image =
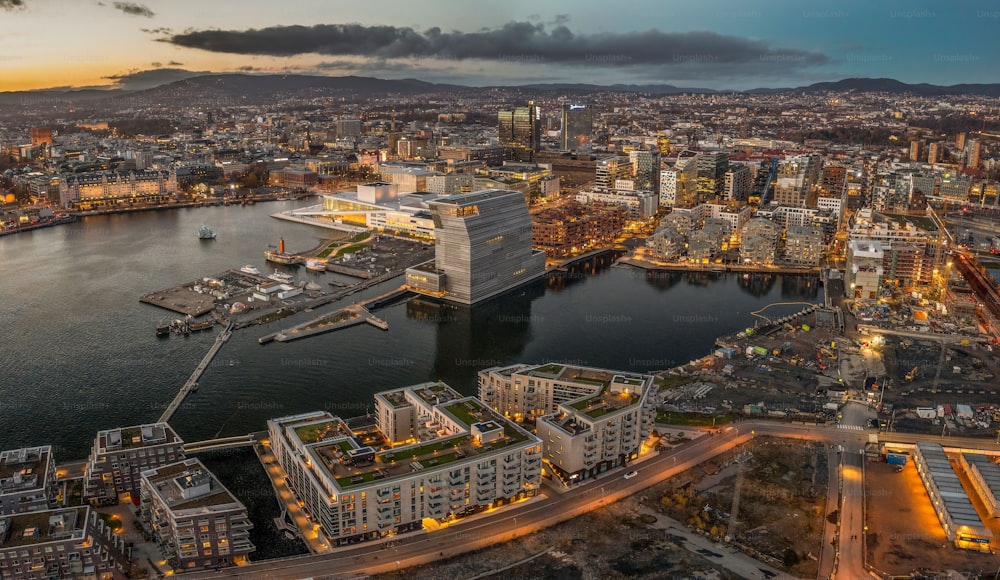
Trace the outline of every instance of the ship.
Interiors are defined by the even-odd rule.
[[[189,322],[188,326],[191,331],[198,331],[211,329],[215,324],[214,320],[204,320],[206,321]]]
[[[202,225],[199,231],[198,235],[199,239],[206,240],[214,240],[216,237],[216,233],[210,229],[207,225]]]
[[[242,272],[248,274],[256,275],[260,275],[261,271],[253,265],[245,265],[239,270]]]
[[[294,277],[291,275],[277,271],[272,272],[274,273],[268,275],[267,277],[272,280],[285,284],[290,284],[294,282]]]
[[[156,325],[156,334],[158,337],[169,336],[170,332],[171,332],[171,328],[169,324]]]
[[[300,258],[296,255],[285,252],[285,244],[282,237],[279,242],[278,251],[269,250],[265,252],[265,259],[270,262],[287,265],[298,265],[300,262]]]
[[[315,272],[326,272],[326,262],[322,260],[316,259],[311,259],[306,261],[305,268],[310,271]]]

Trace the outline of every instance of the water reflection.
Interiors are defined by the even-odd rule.
[[[525,345],[533,341],[532,324],[541,321],[532,316],[532,302],[545,295],[546,283],[539,279],[508,293],[473,306],[458,305],[421,297],[410,299],[406,305],[407,318],[436,326],[433,374],[443,380],[455,386],[475,384],[477,370],[482,368],[510,363],[520,359]]]

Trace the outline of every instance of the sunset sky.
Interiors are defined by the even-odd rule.
[[[1000,3],[967,1],[845,1],[834,3],[793,0],[758,0],[753,2],[633,0],[627,3],[588,0],[477,2],[466,0],[351,2],[331,0],[286,0],[279,2],[223,0],[149,0],[141,3],[98,0],[0,0],[0,91],[95,86],[141,88],[186,75],[186,71],[355,75],[480,85],[540,82],[623,83],[665,83],[679,86],[740,89],[800,85],[855,76],[896,78],[903,81],[940,84],[1000,82]]]

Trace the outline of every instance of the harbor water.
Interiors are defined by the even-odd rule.
[[[628,267],[613,267],[610,255],[588,261],[480,305],[459,308],[416,297],[375,312],[390,326],[387,332],[366,324],[289,343],[257,344],[261,336],[385,292],[402,283],[401,277],[317,310],[235,332],[170,421],[188,442],[266,429],[267,418],[319,409],[350,418],[368,412],[376,391],[440,378],[464,393],[475,394],[478,369],[516,362],[539,363],[557,361],[632,371],[662,370],[711,353],[715,337],[754,325],[751,312],[771,303],[821,300],[816,277],[672,272],[649,273]],[[305,200],[240,206],[197,208],[84,218],[72,224],[0,238],[4,274],[0,279],[0,350],[0,449],[31,445],[53,444],[58,462],[86,457],[97,430],[156,421],[213,342],[216,331],[158,338],[153,329],[178,315],[138,301],[139,295],[249,264],[270,272],[262,253],[282,236],[291,252],[315,247],[328,231],[269,218],[269,214],[316,202]],[[352,281],[339,275],[310,273],[303,268],[288,271],[332,289],[329,280]],[[198,240],[201,223],[217,232],[216,240]],[[769,314],[791,313],[801,305],[770,309]]]

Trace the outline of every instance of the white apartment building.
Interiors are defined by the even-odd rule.
[[[535,495],[541,484],[542,449],[540,439],[494,412],[474,397],[464,397],[443,383],[430,382],[375,394],[376,425],[354,430],[343,420],[323,411],[273,419],[268,422],[270,444],[293,489],[307,511],[332,541],[340,544],[421,529],[426,518],[443,522]]]
[[[162,551],[177,572],[191,571],[245,563],[247,555],[256,549],[249,539],[249,531],[253,526],[248,517],[246,507],[197,459],[193,458],[143,471],[141,475],[142,500],[140,507],[141,517],[150,527]]]
[[[516,420],[536,419],[536,433],[541,440],[546,464],[554,475],[565,485],[572,485],[637,458],[642,443],[652,432],[657,401],[657,388],[651,375],[647,375],[552,363],[544,365],[516,365],[490,368],[479,372],[479,396],[496,411]]]

